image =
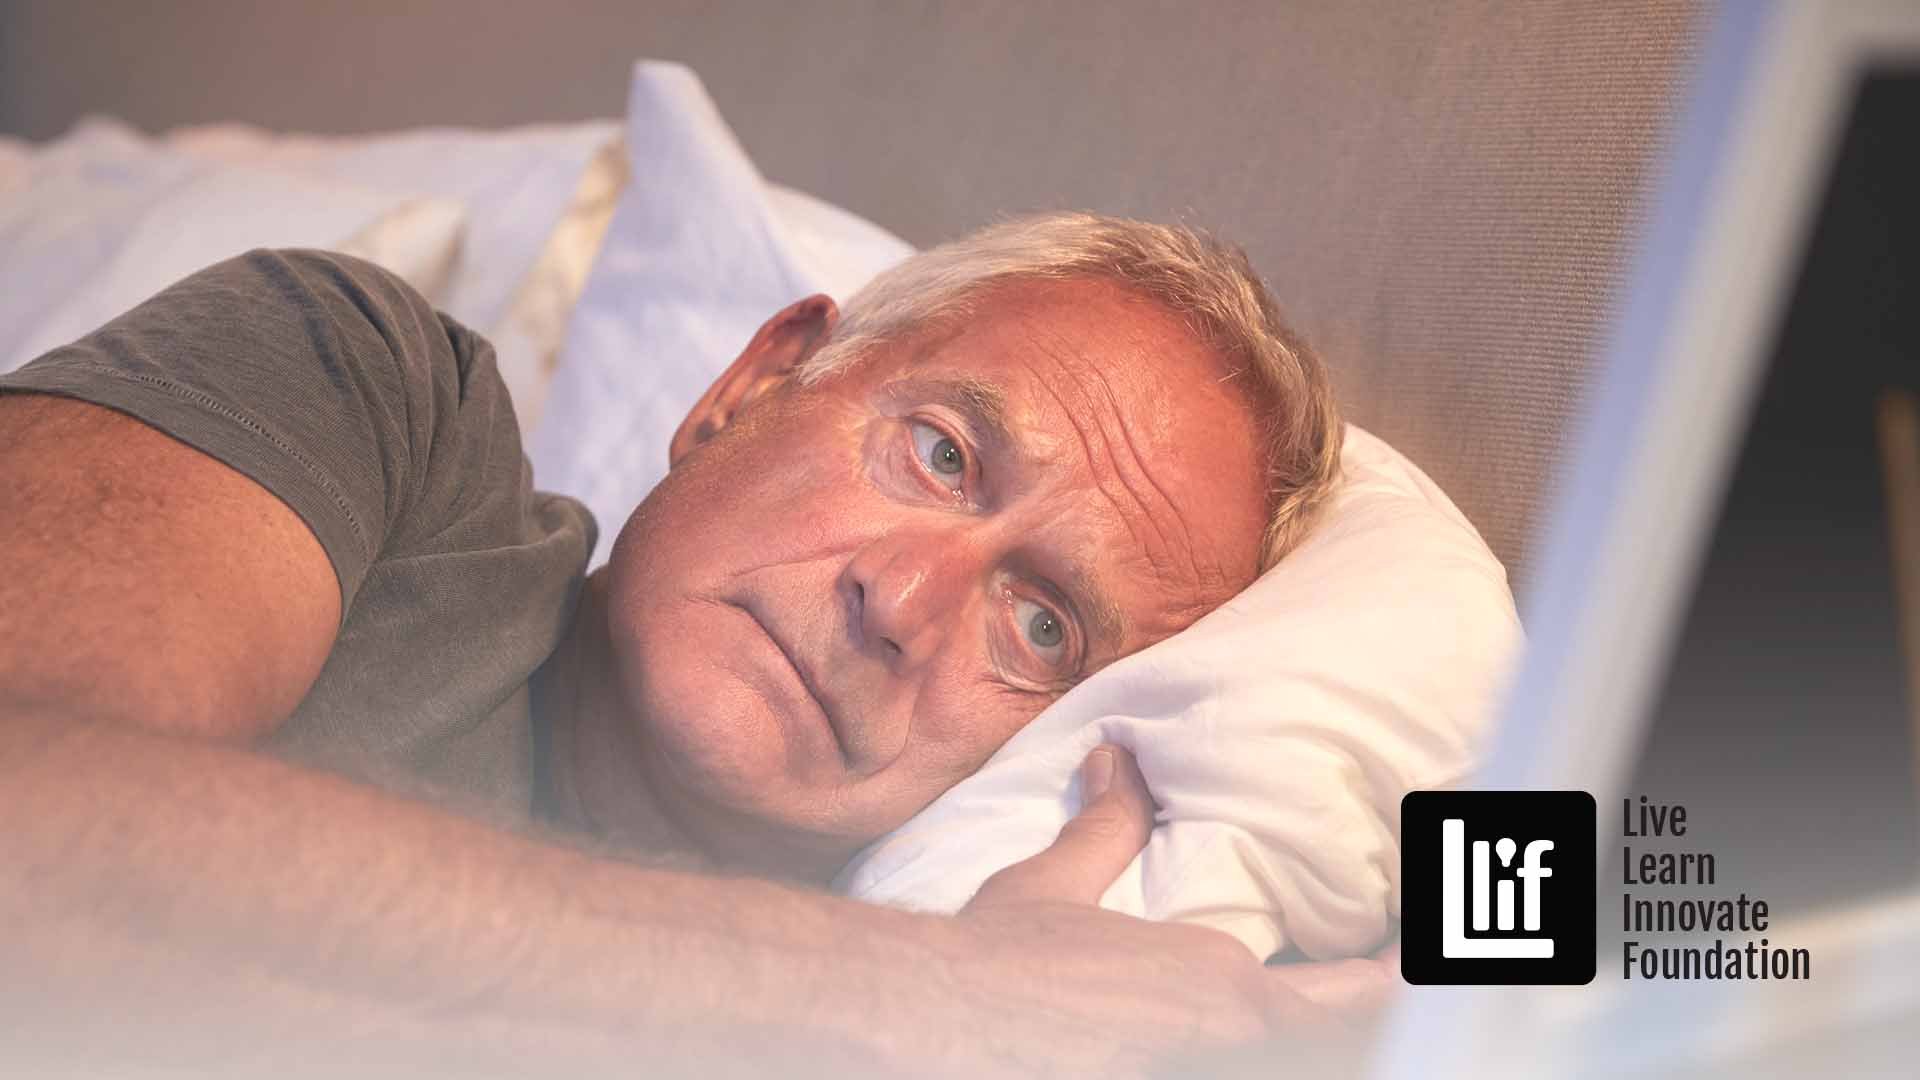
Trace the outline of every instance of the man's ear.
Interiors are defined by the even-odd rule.
[[[838,309],[831,297],[817,293],[792,304],[767,320],[738,356],[692,408],[672,438],[669,449],[669,468],[700,444],[719,432],[753,401],[790,377],[795,369],[824,344],[838,320]]]

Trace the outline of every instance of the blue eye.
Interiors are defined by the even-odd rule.
[[[955,480],[951,487],[957,492],[961,490],[958,480],[964,475],[966,464],[965,453],[955,441],[937,428],[919,421],[910,421],[909,426],[917,455],[924,466],[937,477]]]
[[[1013,606],[1014,615],[1027,641],[1037,654],[1050,662],[1057,662],[1064,658],[1066,633],[1063,621],[1056,613],[1041,605],[1028,600],[1015,598]]]

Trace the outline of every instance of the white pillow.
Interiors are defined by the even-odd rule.
[[[1359,954],[1383,942],[1398,916],[1399,802],[1407,790],[1448,785],[1465,774],[1522,636],[1503,568],[1468,522],[1426,475],[1381,440],[1349,424],[1342,454],[1343,478],[1322,519],[1301,546],[1239,595],[1183,632],[1110,666],[1075,688],[1015,736],[978,772],[851,862],[835,886],[864,899],[924,910],[957,911],[992,872],[1044,849],[1080,805],[1076,768],[1095,745],[1110,741],[1133,749],[1161,812],[1147,848],[1104,895],[1103,906],[1142,917],[1193,922],[1226,931],[1263,958],[1291,944],[1315,959]]]
[[[430,299],[445,294],[451,287],[467,216],[458,204],[443,200],[415,198],[396,205],[333,247],[338,251],[370,261],[393,272]]]
[[[538,258],[516,291],[509,306],[486,335],[493,343],[523,433],[536,430],[543,416],[548,389],[556,371],[568,324],[580,299],[630,174],[624,144],[616,135],[594,155]]]
[[[427,128],[371,135],[337,136],[278,134],[238,124],[198,126],[170,132],[163,141],[166,148],[206,161],[273,169],[321,182],[346,184],[457,203],[467,211],[468,222],[456,270],[445,298],[435,297],[437,305],[473,329],[487,334],[499,323],[569,205],[592,159],[617,135],[617,125],[609,120],[526,126],[497,131],[450,128]]]
[[[513,400],[523,433],[537,425],[568,311],[574,305],[604,224],[600,203],[610,206],[624,172],[598,167],[617,140],[618,125],[610,120],[572,124],[524,126],[500,131],[434,128],[360,136],[286,135],[237,124],[198,126],[168,133],[162,145],[203,161],[275,169],[325,183],[344,183],[455,203],[467,211],[464,235],[435,290],[424,290],[435,305],[484,335],[494,345],[497,366]]]
[[[334,180],[320,181],[270,168],[203,161],[168,149],[118,124],[95,119],[26,158],[0,211],[0,370],[5,372],[91,331],[185,275],[225,258],[262,246],[344,248],[375,258],[427,290],[459,246],[465,215],[456,202],[419,198]]]
[[[624,520],[666,472],[668,443],[680,420],[768,316],[795,300],[818,291],[844,299],[879,270],[910,253],[908,245],[870,223],[820,201],[764,182],[694,74],[678,64],[644,61],[635,66],[625,136],[630,175],[573,316],[540,422],[527,443],[540,486],[582,499],[602,526],[592,564],[602,564]]]
[[[855,860],[837,882],[855,897],[931,910],[956,910],[991,873],[1046,846],[1079,804],[1074,772],[1090,747],[1107,738],[1133,747],[1164,814],[1147,849],[1105,896],[1107,906],[1147,917],[1184,919],[1224,929],[1264,956],[1291,942],[1313,957],[1354,954],[1379,942],[1397,915],[1398,803],[1405,790],[1448,783],[1463,773],[1521,635],[1503,570],[1470,525],[1422,472],[1375,437],[1350,427],[1343,450],[1344,478],[1326,516],[1303,546],[1241,595],[1185,632],[1091,677],[1013,738],[985,767]],[[633,173],[579,304],[532,453],[540,486],[582,497],[603,525],[597,564],[627,516],[665,471],[667,442],[686,411],[769,314],[813,290],[844,298],[908,248],[869,223],[762,181],[692,74],[677,65],[642,63],[635,70],[626,135]]]

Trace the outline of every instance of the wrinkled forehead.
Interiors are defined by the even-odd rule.
[[[977,427],[990,495],[1019,527],[1041,530],[1088,562],[1140,638],[1156,639],[1178,629],[1248,584],[1256,574],[1265,522],[1264,468],[1251,399],[1228,362],[1163,305],[1115,284],[1090,280],[1010,283],[974,298],[969,314],[917,343],[890,375],[891,392],[936,402]]]

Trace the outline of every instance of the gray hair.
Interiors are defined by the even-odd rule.
[[[848,301],[831,338],[796,374],[807,384],[847,368],[876,347],[970,312],[970,303],[989,286],[1020,279],[1103,278],[1134,288],[1184,318],[1197,335],[1235,365],[1229,378],[1253,372],[1249,393],[1266,443],[1268,523],[1263,541],[1263,571],[1299,543],[1337,480],[1343,426],[1323,364],[1315,352],[1285,323],[1273,299],[1242,251],[1199,230],[1069,211],[1008,220],[914,256],[881,273]]]

